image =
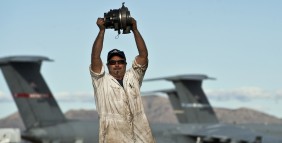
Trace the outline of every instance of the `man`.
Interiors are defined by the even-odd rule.
[[[107,63],[107,67],[109,71],[107,75],[100,56],[102,50],[105,31],[104,21],[101,17],[97,19],[97,24],[100,30],[92,47],[91,64],[90,69],[94,91],[96,106],[99,116],[99,143],[153,143],[155,142],[146,116],[144,110],[140,93],[140,89],[142,82],[148,63],[148,52],[144,41],[137,28],[136,22],[132,17],[132,29],[139,54],[135,59],[130,69],[126,71],[126,66],[127,64],[124,52],[116,49],[114,49],[108,52]]]

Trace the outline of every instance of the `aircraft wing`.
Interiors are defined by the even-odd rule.
[[[176,129],[169,131],[173,134],[179,134],[193,138],[199,142],[204,141],[209,141],[213,142],[215,141],[220,143],[221,142],[226,142],[230,141],[235,142],[248,142],[252,143],[259,140],[260,141],[262,141],[258,143],[270,143],[268,142],[275,143],[281,143],[281,138],[279,138],[272,136],[268,136],[260,132],[257,132],[248,128],[243,125],[237,125],[218,123],[220,124],[181,124],[178,128],[174,128]]]
[[[250,142],[255,140],[253,139],[255,139],[257,135],[256,135],[249,130],[247,130],[243,128],[233,126],[222,124],[209,124],[211,125],[203,124],[194,124],[196,125],[190,124],[192,125],[184,125],[187,126],[180,129],[179,132],[180,134],[198,137],[203,137],[203,139],[207,140],[227,140],[246,141]]]

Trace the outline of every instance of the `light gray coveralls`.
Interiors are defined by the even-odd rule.
[[[123,80],[123,88],[119,83],[114,77],[107,73],[105,73],[105,69],[103,65],[100,73],[95,73],[90,69],[94,91],[96,106],[99,116],[99,143],[154,143],[155,141],[152,135],[151,129],[144,111],[144,109],[140,93],[140,89],[145,72],[147,68],[147,65],[140,65],[136,63],[136,59],[131,66],[133,67],[126,71]]]

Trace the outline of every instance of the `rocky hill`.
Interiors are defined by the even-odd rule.
[[[275,123],[282,124],[282,119],[257,111],[251,109],[245,108],[234,109],[234,110],[222,108],[214,108],[216,114],[220,121],[226,123]],[[158,96],[144,96],[143,101],[144,107],[148,118],[151,123],[178,123],[177,119],[173,112],[173,110],[169,101],[167,98]],[[81,109],[79,110],[68,110],[65,114],[68,119],[89,120],[98,120],[98,113],[94,110],[87,110]],[[24,129],[24,126],[20,117],[18,113],[15,113],[5,118],[0,119],[0,128],[8,127],[9,128],[19,128]]]
[[[259,124],[263,123],[264,124],[270,123],[275,124],[282,124],[282,119],[278,118],[274,116],[251,109],[247,108],[232,109],[220,108],[216,108],[214,109],[218,118],[221,122],[228,123],[254,123]]]

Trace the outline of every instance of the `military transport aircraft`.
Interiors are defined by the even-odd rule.
[[[66,119],[49,88],[43,78],[40,72],[42,61],[53,61],[48,58],[40,56],[12,56],[8,57],[0,58],[0,66],[18,109],[26,129],[22,134],[22,139],[32,142],[39,143],[93,143],[98,142],[98,122],[90,121],[86,121],[70,120]],[[266,126],[238,125],[219,123],[217,118],[202,88],[202,80],[211,78],[205,75],[182,75],[169,77],[152,79],[146,80],[149,81],[164,79],[174,83],[176,89],[156,91],[167,93],[174,109],[178,120],[180,124],[151,124],[154,136],[157,143],[282,143],[282,127],[275,126],[275,130]]]

